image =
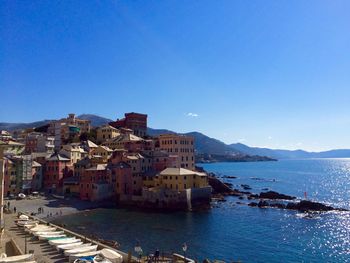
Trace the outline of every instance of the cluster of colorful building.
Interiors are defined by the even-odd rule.
[[[100,127],[92,127],[90,121],[77,118],[74,114],[69,114],[67,118],[54,121],[43,127],[13,132],[1,131],[0,142],[6,146],[4,157],[4,196],[14,195],[36,191],[42,191],[55,194],[77,196],[82,200],[98,201],[110,199],[120,203],[137,205],[146,207],[169,208],[190,208],[196,205],[209,203],[211,194],[211,188],[208,184],[208,179],[206,174],[195,170],[194,138],[177,134],[163,134],[155,137],[147,136],[147,115],[133,112],[126,113],[124,118]]]

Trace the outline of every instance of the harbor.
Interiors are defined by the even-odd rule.
[[[6,258],[1,258],[0,262],[28,262],[49,263],[53,262],[57,263],[70,262],[114,262],[118,263],[125,262],[184,262],[183,256],[178,254],[168,255],[161,254],[152,256],[148,255],[144,256],[139,253],[136,257],[132,255],[131,251],[126,252],[116,249],[118,242],[109,240],[109,241],[96,237],[91,238],[91,235],[85,235],[70,230],[60,225],[49,222],[62,216],[82,212],[74,208],[67,206],[48,207],[48,202],[46,198],[38,198],[33,200],[11,200],[10,207],[13,205],[12,209],[7,209],[4,215],[4,222],[5,230],[2,237],[1,244],[1,251],[6,254]],[[47,213],[35,213],[30,211],[36,211],[38,206]],[[106,251],[114,260],[102,256]],[[195,262],[190,259],[186,258],[186,262]],[[121,256],[117,259],[116,254]],[[137,253],[140,251],[132,251]],[[82,203],[79,207],[82,208]],[[14,213],[14,208],[17,213]],[[80,259],[86,261],[79,261]]]

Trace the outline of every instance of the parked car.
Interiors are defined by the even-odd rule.
[[[26,198],[26,195],[22,193],[19,193],[18,196],[19,199],[23,199]]]

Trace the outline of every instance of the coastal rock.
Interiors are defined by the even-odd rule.
[[[266,201],[259,201],[258,205],[256,205],[260,208],[269,207],[269,203]]]
[[[223,178],[234,179],[238,178],[235,176],[223,176]]]
[[[282,209],[286,209],[286,205],[281,203],[272,203],[268,205],[271,207]]]
[[[346,209],[342,209],[336,208],[320,203],[306,200],[303,200],[297,203],[288,203],[286,207],[286,209],[287,209],[297,210],[302,212],[311,211],[330,211],[334,210],[341,211],[347,211]]]
[[[258,205],[258,203],[254,202],[252,202],[248,204],[248,206],[255,207],[259,206]]]
[[[236,196],[239,197],[243,195],[243,194],[238,191],[232,190],[234,191],[231,191],[228,195],[232,196]]]
[[[248,195],[248,197],[249,201],[251,199],[255,199],[259,198],[259,195],[255,194],[252,194]]]
[[[259,198],[266,199],[277,199],[288,200],[292,200],[296,199],[296,197],[283,194],[278,193],[278,192],[273,191],[269,191],[267,192],[263,192],[259,194]]]
[[[208,180],[209,184],[212,188],[213,189],[213,193],[230,193],[232,190],[229,186],[223,183],[223,182],[216,178],[211,176],[208,176]]]
[[[249,185],[245,184],[241,184],[241,187],[245,190],[251,190],[252,189]]]

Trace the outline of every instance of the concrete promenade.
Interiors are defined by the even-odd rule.
[[[35,259],[38,263],[59,263],[68,262],[68,258],[60,253],[46,242],[37,240],[34,240],[32,235],[25,234],[25,231],[17,226],[14,222],[15,217],[16,218],[15,214],[5,214],[5,235],[8,237],[13,239],[23,254],[25,253],[25,245],[26,235],[27,235],[27,254],[30,250],[34,251]]]
[[[23,255],[25,252],[26,242],[27,244],[27,254],[30,251],[34,251],[35,259],[38,263],[59,263],[68,262],[68,258],[62,254],[57,252],[57,250],[47,242],[34,239],[32,235],[28,234],[26,235],[24,230],[18,227],[14,222],[18,212],[26,213],[27,214],[36,213],[35,217],[44,220],[48,222],[58,218],[58,217],[91,209],[99,206],[102,204],[95,204],[75,199],[69,200],[65,200],[57,199],[45,196],[46,197],[39,197],[34,199],[14,200],[5,200],[4,204],[8,205],[10,201],[10,210],[13,211],[15,207],[17,213],[4,214],[5,233],[6,239],[12,238],[22,253]],[[69,231],[70,230],[62,229],[67,231],[69,235],[80,235]],[[42,213],[38,213],[38,207],[43,208],[44,212]],[[105,245],[95,242],[99,245],[99,249],[106,247]]]

